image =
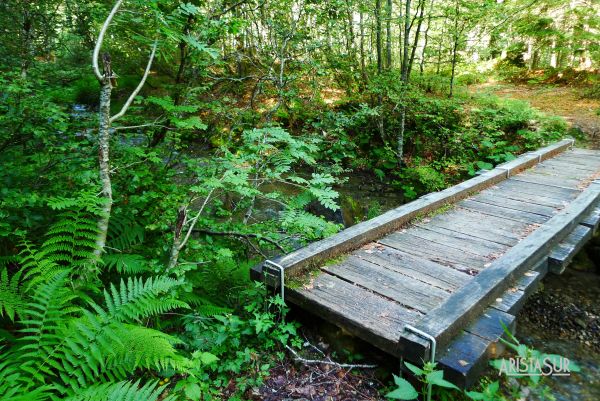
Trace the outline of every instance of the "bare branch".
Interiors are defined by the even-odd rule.
[[[156,39],[153,45],[151,54],[143,76],[140,82],[136,88],[132,93],[123,106],[120,112],[110,118],[111,123],[122,117],[125,114],[135,98],[143,87],[148,76],[156,53],[158,43]]]
[[[308,365],[315,364],[322,364],[334,366],[339,368],[343,368],[348,369],[355,368],[372,369],[377,367],[377,365],[363,364],[345,364],[339,363],[332,361],[328,358],[327,360],[315,360],[307,359],[300,357],[298,353],[294,349],[287,345],[285,345],[286,349],[291,352],[294,356],[294,360],[301,362]]]
[[[110,13],[106,19],[101,29],[97,40],[95,46],[92,59],[93,67],[94,72],[99,81],[103,81],[104,77],[99,68],[99,54],[103,43],[104,37],[109,26],[116,13],[117,13],[123,2],[123,0],[118,0],[113,7]]]

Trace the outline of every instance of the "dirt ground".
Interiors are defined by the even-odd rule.
[[[506,97],[528,101],[532,106],[549,115],[557,115],[563,117],[572,127],[580,130],[587,135],[590,140],[589,147],[600,148],[600,117],[597,113],[600,108],[600,100],[588,99],[581,96],[582,89],[578,87],[564,86],[508,84],[504,83],[491,82],[475,86],[473,91],[482,92],[491,92],[501,97]]]

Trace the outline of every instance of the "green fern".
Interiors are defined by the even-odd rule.
[[[48,238],[42,245],[40,249],[43,258],[56,263],[74,267],[85,265],[94,259],[94,252],[96,248],[96,238],[98,234],[97,220],[84,210],[67,211],[62,214],[60,220],[51,227],[47,234]]]
[[[11,321],[14,321],[15,315],[21,313],[23,306],[23,296],[21,286],[21,271],[19,271],[9,278],[8,271],[6,267],[0,270],[0,317],[7,315]]]
[[[84,389],[94,383],[114,382],[128,378],[136,369],[164,369],[169,368],[184,372],[190,363],[175,351],[174,346],[179,340],[161,332],[134,323],[155,316],[176,308],[188,308],[187,304],[169,297],[169,293],[179,286],[179,281],[165,277],[160,277],[145,279],[131,278],[117,286],[112,285],[103,292],[104,305],[90,301],[90,309],[78,308],[75,292],[67,285],[70,271],[64,270],[55,275],[47,282],[38,285],[17,322],[23,335],[12,348],[0,358],[0,378],[4,374],[13,378],[19,388],[26,390],[45,385],[49,380],[60,393],[65,394],[78,389]]]
[[[88,387],[84,390],[79,392],[64,399],[64,401],[156,401],[163,394],[165,387],[158,387],[157,382],[149,382],[140,388],[140,381],[133,382],[135,383],[123,381],[115,383],[107,383],[99,384]],[[160,399],[163,401],[173,401],[177,398],[174,396],[168,396]]]
[[[118,216],[113,216],[110,221],[108,235],[107,245],[108,249],[115,249],[121,252],[129,250],[136,245],[140,244],[144,241],[145,235],[145,227],[129,217],[120,215]]]
[[[150,271],[150,267],[146,260],[141,255],[131,254],[113,253],[115,254],[105,254],[102,259],[106,267],[110,270],[115,270],[119,273],[130,274],[138,274]]]

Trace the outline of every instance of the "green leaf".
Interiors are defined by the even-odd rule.
[[[219,360],[219,358],[215,355],[211,353],[207,352],[201,352],[198,356],[202,364],[207,365],[213,364]]]
[[[457,386],[450,382],[446,381],[443,377],[444,372],[440,370],[437,370],[427,374],[426,381],[428,383],[430,383],[437,386],[451,389],[460,390]]]
[[[424,371],[416,366],[407,362],[404,362],[405,366],[414,374],[417,376],[421,376],[424,375]]]
[[[419,394],[415,389],[408,381],[404,379],[394,375],[394,382],[399,387],[386,395],[387,399],[388,398],[403,400],[412,400],[417,398]]]
[[[188,383],[184,388],[184,392],[187,397],[192,400],[196,400],[200,399],[201,395],[201,390],[199,385],[195,383]]]

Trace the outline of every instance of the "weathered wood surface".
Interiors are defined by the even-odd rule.
[[[592,228],[580,224],[562,241],[555,246],[550,253],[548,260],[550,272],[557,274],[562,274],[573,258],[583,246],[592,236]]]
[[[600,224],[600,184],[592,183],[600,171],[600,153],[566,150],[570,142],[563,142],[529,154],[452,188],[430,195],[345,230],[329,239],[317,242],[276,260],[285,268],[286,277],[299,276],[309,267],[313,273],[300,285],[286,289],[286,300],[338,325],[387,352],[417,362],[429,356],[428,343],[404,330],[407,323],[433,335],[438,340],[440,351],[450,348],[445,357],[444,366],[466,381],[475,370],[460,365],[455,357],[460,352],[476,367],[488,357],[498,338],[498,326],[490,323],[501,315],[510,321],[552,264],[551,251],[557,260],[560,252],[571,254]],[[253,269],[254,278],[260,278],[261,265]]]

